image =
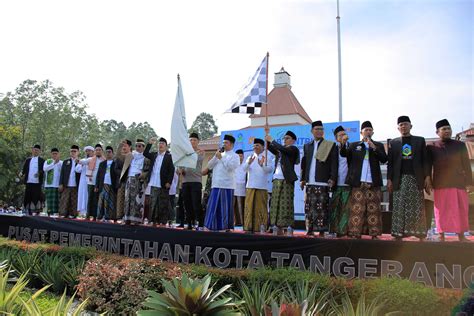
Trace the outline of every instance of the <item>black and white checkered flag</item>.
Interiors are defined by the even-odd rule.
[[[263,104],[267,102],[267,76],[268,58],[268,54],[263,60],[260,65],[256,72],[246,85],[241,89],[238,95],[236,100],[231,107],[226,112],[234,113],[251,114],[260,114],[261,108]]]

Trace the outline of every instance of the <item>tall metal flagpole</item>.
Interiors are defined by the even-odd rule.
[[[339,122],[342,122],[342,84],[341,63],[341,45],[340,30],[340,26],[339,5],[339,0],[337,0],[337,18],[336,16],[337,24],[337,28],[338,48],[338,68],[339,88]]]
[[[266,69],[266,95],[265,114],[265,125],[266,135],[268,135],[269,126],[268,125],[268,81],[269,61],[269,52],[267,52],[267,57],[266,55],[267,60]],[[265,142],[265,166],[267,166],[268,148],[267,142]]]

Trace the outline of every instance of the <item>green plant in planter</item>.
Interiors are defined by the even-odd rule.
[[[11,257],[10,262],[17,276],[24,275],[22,274],[27,274],[26,276],[32,283],[36,279],[36,275],[34,273],[36,267],[44,254],[43,252],[36,250],[31,251],[18,251],[14,253]]]
[[[239,306],[239,310],[245,315],[258,316],[265,315],[266,309],[270,309],[270,305],[275,299],[281,288],[275,288],[269,280],[261,284],[259,281],[251,281],[249,287],[244,282],[240,281],[240,293],[242,294],[233,293],[236,298],[245,302]]]
[[[83,258],[78,258],[70,257],[70,260],[64,263],[63,268],[63,272],[62,276],[65,283],[66,283],[67,287],[71,292],[72,293],[79,282],[77,277],[81,274],[84,269],[85,263],[85,259]]]
[[[369,305],[366,301],[365,294],[363,291],[355,307],[354,306],[347,291],[341,296],[341,304],[338,304],[335,299],[331,300],[331,310],[328,315],[333,316],[377,316],[382,315],[382,310],[385,303],[381,298],[381,296],[374,298]],[[384,314],[385,316],[394,315],[398,315],[398,312],[391,312]]]
[[[307,280],[303,280],[292,286],[287,282],[286,290],[283,295],[282,301],[288,304],[293,305],[297,305],[305,308],[301,308],[301,315],[321,315],[324,311],[330,304],[331,296],[330,298],[332,292],[331,288],[323,289],[317,284],[311,285]]]
[[[64,281],[63,276],[64,268],[63,257],[58,255],[44,255],[38,263],[33,267],[33,271],[41,281],[45,284],[50,284],[53,291],[58,294],[63,292],[66,286],[66,282]]]
[[[164,316],[191,316],[195,315],[218,316],[235,316],[242,315],[234,310],[242,302],[232,302],[232,297],[224,298],[220,298],[222,294],[228,290],[230,285],[225,286],[213,293],[213,288],[210,284],[212,278],[208,275],[201,279],[191,279],[184,273],[180,279],[176,278],[171,282],[163,281],[163,287],[164,291],[162,294],[152,291],[148,291],[149,296],[143,304],[148,310],[141,310],[136,313],[140,316],[153,316],[157,315]]]

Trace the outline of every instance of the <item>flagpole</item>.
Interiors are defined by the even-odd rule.
[[[266,93],[265,120],[266,123],[265,124],[266,135],[268,135],[268,132],[267,132],[269,128],[268,125],[268,81],[269,61],[269,52],[267,52],[267,56],[266,75]],[[266,141],[265,143],[265,166],[267,166],[268,150],[268,146]]]
[[[336,16],[337,24],[337,29],[338,49],[338,76],[339,96],[339,122],[342,122],[342,87],[341,60],[341,47],[340,26],[339,5],[339,0],[337,0],[337,18]]]

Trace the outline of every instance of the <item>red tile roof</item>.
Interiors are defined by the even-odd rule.
[[[305,119],[309,123],[313,122],[299,102],[289,87],[276,87],[268,94],[268,116],[276,116],[298,114]],[[262,107],[260,114],[253,114],[249,117],[252,118],[265,117],[267,106],[265,103]]]

